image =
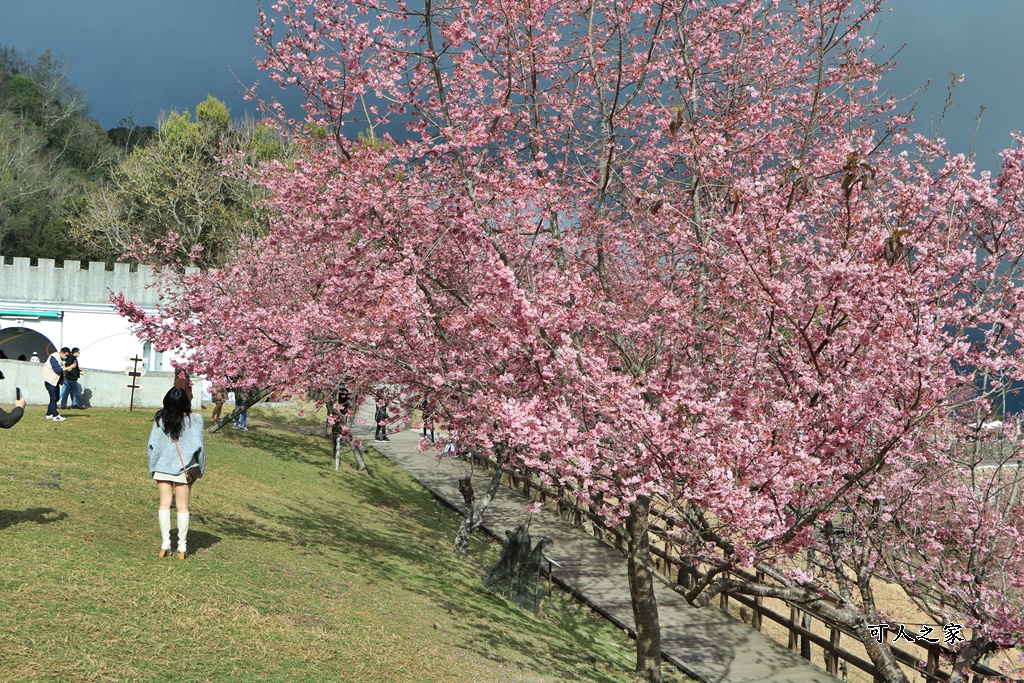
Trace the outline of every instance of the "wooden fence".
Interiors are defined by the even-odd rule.
[[[860,643],[860,639],[852,630],[831,621],[813,609],[785,601],[789,614],[779,613],[764,604],[763,598],[723,591],[717,606],[728,613],[730,599],[750,610],[751,626],[760,631],[765,618],[779,625],[788,631],[788,647],[810,660],[809,643],[823,649],[826,672],[838,676],[842,667],[847,671],[852,667],[861,671],[877,683],[882,683],[883,679],[873,663],[841,646],[844,638]],[[626,553],[627,541],[620,531],[607,525],[604,520],[590,510],[582,508],[573,501],[562,487],[547,487],[532,471],[507,471],[505,484],[532,500],[552,505],[560,518],[588,531],[596,538]],[[956,654],[942,645],[918,642],[909,643],[917,648],[912,651],[891,647],[896,660],[922,678],[927,683],[947,683],[950,679],[949,667]],[[662,545],[652,542],[651,551],[655,558],[654,569],[667,580],[685,587],[701,575],[698,570],[681,561],[677,546],[667,531],[667,518],[658,510],[651,513],[659,521],[652,524],[651,533]],[[974,668],[974,681],[1002,681],[1008,683],[1018,683],[983,665]],[[829,633],[827,639],[804,626],[805,616],[820,622]],[[765,578],[761,571],[754,574],[740,570],[735,570],[730,573],[746,581],[764,582]],[[475,457],[476,464],[493,470],[496,465],[492,460]]]

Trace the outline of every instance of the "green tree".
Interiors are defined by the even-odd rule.
[[[210,94],[204,102],[198,104],[196,108],[196,120],[200,127],[207,131],[218,135],[222,135],[228,131],[231,123],[230,116],[230,111],[223,102],[219,101]]]
[[[285,151],[280,142],[273,148],[264,129],[249,122],[233,126],[227,106],[211,96],[197,106],[194,120],[188,111],[169,113],[148,146],[135,148],[95,193],[88,195],[81,213],[74,220],[74,236],[97,257],[105,258],[128,251],[138,252],[137,246],[167,243],[173,233],[174,257],[187,260],[197,246],[202,248],[199,265],[217,266],[242,236],[262,235],[264,222],[258,208],[262,194],[243,174],[244,167],[270,158],[283,156]]]
[[[69,236],[68,217],[79,211],[91,186],[108,174],[118,159],[118,153],[99,124],[89,119],[85,96],[70,81],[68,64],[47,51],[36,60],[11,48],[0,46],[0,252],[9,256],[47,257],[61,259],[79,257],[84,253]]]

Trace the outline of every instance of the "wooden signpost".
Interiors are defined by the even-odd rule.
[[[140,358],[136,355],[131,358],[126,359],[134,364],[130,368],[126,368],[126,374],[132,378],[131,382],[127,387],[131,389],[131,394],[130,398],[129,411],[133,411],[134,397],[135,390],[141,387],[136,383],[137,379],[145,374],[145,368],[141,373],[138,368],[139,362],[144,362],[145,359]]]

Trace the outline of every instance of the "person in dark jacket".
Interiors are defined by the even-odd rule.
[[[0,408],[0,428],[9,429],[13,427],[23,416],[26,405],[26,401],[23,396],[15,401],[15,407],[12,411],[8,412]],[[0,380],[4,379],[4,375],[0,371]]]
[[[64,383],[60,397],[60,409],[67,409],[67,403],[70,396],[73,409],[84,409],[84,403],[80,381],[81,371],[78,360],[81,350],[77,347],[71,349],[70,354],[65,357],[64,362]]]
[[[434,433],[434,418],[432,406],[427,398],[424,398],[421,405],[421,409],[423,422],[423,437],[428,438],[432,444],[435,440]]]
[[[343,384],[339,387],[337,400],[337,404],[339,407],[339,413],[344,417],[348,415],[351,409],[352,401],[352,396],[350,391],[347,386]]]
[[[388,402],[377,402],[376,406],[375,415],[376,428],[374,440],[377,442],[391,442],[387,435],[387,421],[389,417],[388,412],[389,405]]]

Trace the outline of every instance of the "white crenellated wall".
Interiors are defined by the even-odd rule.
[[[146,287],[154,281],[154,274],[150,266],[121,263],[114,264],[113,270],[106,270],[106,264],[102,262],[65,261],[62,267],[57,267],[53,259],[38,259],[38,265],[32,266],[29,258],[15,257],[10,265],[4,262],[0,266],[0,295],[4,300],[83,304],[100,304],[109,305],[110,292],[124,292],[129,299],[144,307],[153,307],[157,305],[157,291]]]
[[[109,271],[103,262],[66,261],[59,268],[53,259],[38,259],[37,265],[32,265],[29,258],[14,257],[9,264],[0,256],[0,310],[19,313],[11,315],[0,315],[0,329],[23,327],[43,334],[57,347],[80,347],[82,368],[123,372],[129,358],[147,356],[149,371],[171,371],[174,352],[162,354],[146,353],[148,347],[132,333],[129,323],[115,311],[110,301],[111,293],[124,293],[126,298],[147,310],[154,311],[158,303],[158,290],[150,286],[156,278],[150,266],[118,263]]]

